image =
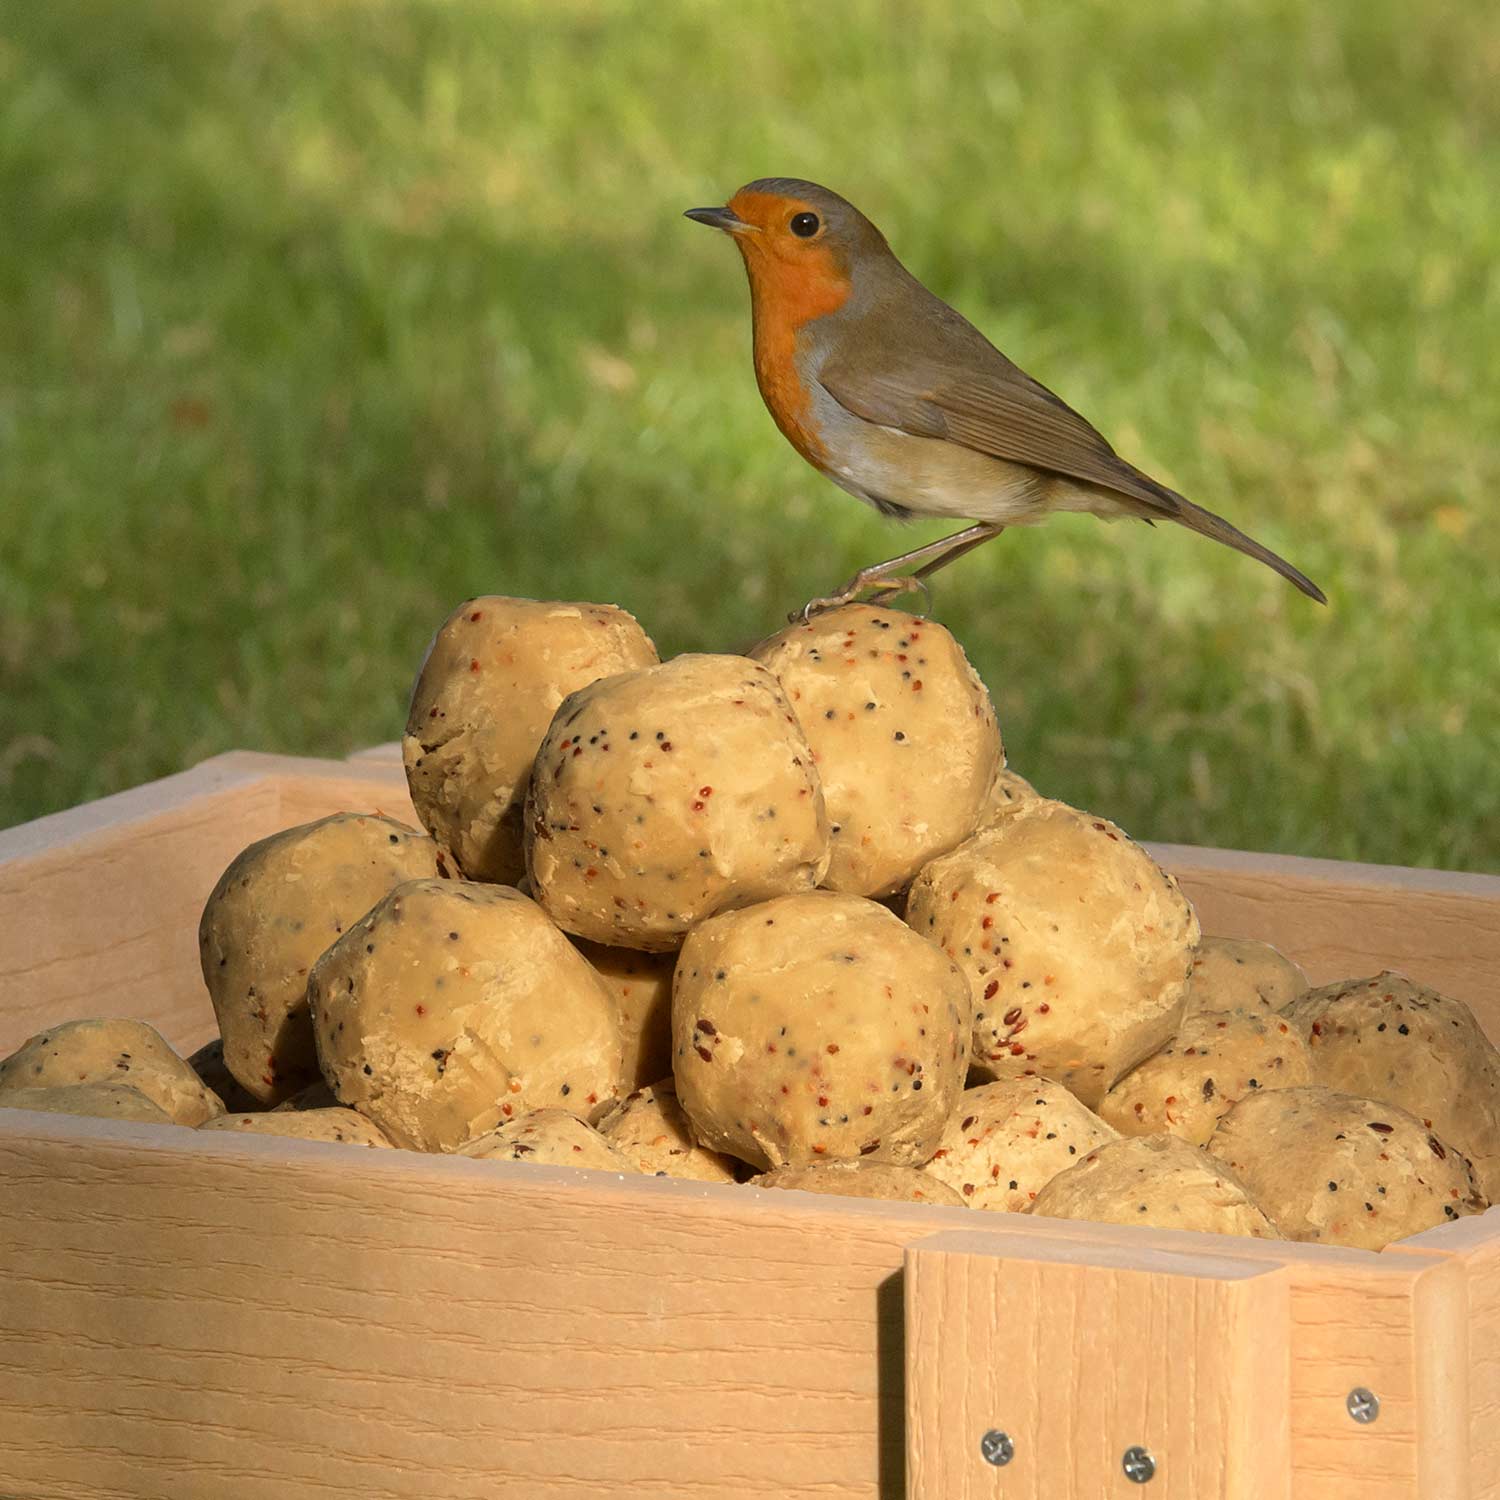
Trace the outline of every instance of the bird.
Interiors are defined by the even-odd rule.
[[[812,600],[791,618],[805,618],[871,593],[880,599],[925,588],[928,577],[1011,526],[1034,524],[1058,510],[1177,523],[1263,562],[1319,604],[1328,602],[1322,590],[1285,559],[1123,459],[1086,419],[1000,352],[974,325],[927,288],[898,260],[881,231],[845,197],[803,178],[776,177],[746,183],[722,207],[690,208],[684,216],[730,235],[741,253],[750,285],[755,373],[762,398],[781,432],[801,456],[830,480],[889,518],[947,517],[971,523],[955,533],[860,570],[836,594]]]

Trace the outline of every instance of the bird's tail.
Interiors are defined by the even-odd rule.
[[[1174,492],[1160,487],[1164,496],[1170,498],[1155,515],[1163,516],[1260,561],[1284,577],[1306,595],[1319,603],[1326,604],[1327,600],[1323,591],[1294,566],[1217,515],[1192,503]]]

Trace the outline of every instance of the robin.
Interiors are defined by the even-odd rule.
[[[760,392],[778,427],[800,454],[834,483],[893,518],[945,515],[974,523],[944,538],[859,571],[836,596],[811,601],[803,615],[845,603],[871,589],[881,596],[924,587],[929,576],[1012,525],[1034,524],[1053,511],[1085,511],[1104,518],[1168,519],[1259,559],[1317,602],[1327,603],[1321,590],[1289,563],[1227,522],[1134,468],[1080,415],[1001,353],[968,321],[923,286],[897,259],[881,232],[854,205],[828,189],[801,179],[771,177],[743,186],[724,207],[690,209],[686,217],[731,234],[743,257],[751,289],[755,370]]]

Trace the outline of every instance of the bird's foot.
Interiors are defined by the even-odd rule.
[[[814,616],[856,601],[862,594],[873,593],[874,597],[870,602],[883,604],[907,592],[919,593],[922,597],[924,611],[930,610],[932,602],[930,590],[925,580],[915,575],[885,575],[877,567],[858,572],[836,595],[816,598],[788,616],[790,623],[809,623]]]

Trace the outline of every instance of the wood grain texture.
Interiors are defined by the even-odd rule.
[[[1500,1500],[1500,1212],[1431,1232],[1383,1255],[643,1179],[626,1181],[525,1167],[0,1111],[0,1496],[343,1500],[390,1497],[773,1496],[894,1500],[904,1492],[906,1367],[945,1390],[969,1366],[1002,1371],[1043,1435],[1074,1430],[1042,1404],[1056,1351],[1076,1366],[1066,1411],[1104,1401],[1116,1426],[1063,1442],[1077,1487],[1130,1429],[1161,1422],[1170,1466],[1144,1491],[1110,1469],[1107,1487],[1046,1493],[1095,1495],[1284,1493],[1239,1426],[1247,1409],[1291,1460],[1289,1500]],[[236,753],[146,787],[0,835],[0,1050],[46,1025],[81,1015],[137,1015],[186,1051],[213,1032],[193,938],[202,902],[230,858],[255,838],[339,810],[377,810],[414,823],[400,765],[390,757],[335,763]],[[1500,1037],[1500,880],[1168,847],[1154,851],[1184,879],[1208,930],[1275,941],[1318,980],[1394,967],[1465,998]],[[907,1358],[902,1259],[910,1243],[958,1231],[975,1266],[942,1271]],[[962,1324],[969,1357],[955,1364],[941,1300],[995,1298],[997,1265],[1027,1278],[1023,1325],[1040,1330],[1026,1349],[1019,1326]],[[1140,1325],[1154,1331],[1127,1376],[1103,1371],[1102,1352]],[[1356,1383],[1382,1396],[1379,1424],[1352,1424],[1343,1401]],[[1011,1498],[968,1434],[989,1496]],[[1162,1348],[1188,1348],[1183,1366],[1166,1368]]]
[[[0,1305],[0,1381],[8,1396],[0,1436],[0,1472],[26,1492],[195,1500],[211,1494],[270,1500],[293,1495],[538,1500],[615,1495],[873,1496],[901,1461],[899,1359],[881,1348],[899,1349],[900,1306],[880,1291],[900,1263],[900,1245],[958,1210],[850,1216],[799,1212],[756,1193],[757,1232],[743,1234],[744,1204],[651,1178],[628,1184],[506,1164],[396,1153],[384,1171],[353,1150],[296,1151],[232,1136],[229,1146],[181,1131],[79,1130],[44,1121],[30,1136],[0,1136],[8,1211],[0,1221],[0,1255],[11,1291]]]
[[[197,1499],[206,1472],[236,1497],[513,1497],[537,1500],[618,1494],[894,1498],[904,1462],[900,1274],[905,1243],[971,1217],[967,1211],[787,1195],[658,1179],[629,1179],[399,1152],[368,1153],[267,1138],[223,1137],[0,1111],[0,1254],[9,1293],[0,1303],[0,1385],[7,1393],[0,1471],[41,1493]],[[1023,1241],[1036,1226],[995,1214],[988,1233]],[[1067,1231],[1078,1242],[1107,1245],[1118,1232],[1082,1224]]]
[[[287,757],[261,757],[262,773],[273,778],[279,788],[284,826],[290,826],[341,811],[378,811],[418,829],[422,828],[411,801],[401,761],[310,761]]]
[[[202,905],[218,876],[239,848],[279,826],[279,792],[273,783],[223,757],[177,777],[0,834],[0,1051],[8,1052],[39,1029],[62,1020],[103,1016],[130,1016],[157,1025],[175,1045],[192,1047],[214,1032],[198,966],[196,931]]]
[[[216,1033],[198,963],[196,931],[203,904],[226,865],[246,845],[285,827],[343,810],[381,810],[418,827],[399,764],[360,765],[236,752],[215,758],[188,772],[0,833],[0,1056],[51,1023],[83,1017],[128,1016],[155,1024],[173,1045],[189,1052]]]
[[[399,739],[368,747],[354,752],[347,757],[350,762],[359,763],[368,762],[387,765],[399,765],[403,764],[402,743]]]
[[[1153,855],[1177,876],[1197,909],[1205,933],[1269,941],[1302,965],[1315,985],[1391,969],[1469,1003],[1492,1038],[1500,1039],[1500,877],[1150,844]]]
[[[1359,1252],[642,1178],[623,1179],[525,1166],[0,1111],[0,1259],[7,1293],[0,1301],[0,1471],[26,1494],[157,1500],[409,1497],[542,1500],[641,1493],[729,1500],[740,1495],[899,1500],[905,1463],[902,1269],[905,1246],[952,1227],[1023,1259],[1040,1239],[1107,1266],[1228,1260],[1268,1271],[1290,1262],[1329,1282],[1380,1268],[1380,1258]],[[1390,1331],[1377,1313],[1373,1327],[1308,1363],[1308,1379],[1342,1420],[1342,1360],[1370,1380]],[[1042,1381],[1047,1361],[1014,1367],[1016,1385]],[[1392,1378],[1394,1432],[1408,1425]]]
[[[1281,1265],[1201,1252],[1113,1251],[1052,1238],[1040,1231],[1024,1245],[998,1245],[970,1232],[945,1233],[913,1246],[907,1253],[908,1493],[911,1500],[1085,1500],[1135,1489],[1124,1477],[1121,1458],[1134,1445],[1144,1446],[1158,1465],[1148,1493],[1166,1500],[1291,1500],[1288,1280]],[[980,1436],[989,1428],[1006,1431],[1016,1446],[1011,1464],[993,1468],[980,1453]]]
[[[1481,1216],[1466,1218],[1414,1237],[1393,1249],[1392,1253],[1444,1257],[1460,1265],[1463,1279],[1463,1324],[1468,1346],[1462,1368],[1442,1395],[1446,1407],[1467,1424],[1472,1500],[1500,1500],[1500,1210]]]
[[[1467,1434],[1464,1430],[1462,1367],[1465,1355],[1462,1270],[1446,1261],[1382,1254],[1357,1267],[1297,1267],[1290,1271],[1291,1430],[1294,1500],[1470,1500]],[[1356,1385],[1374,1391],[1382,1402],[1378,1422],[1365,1426],[1350,1419],[1344,1402]]]
[[[379,810],[417,827],[399,760],[378,746],[369,758],[344,762],[233,752],[174,777],[0,833],[0,983],[7,1000],[0,1017],[0,1049],[9,1049],[41,1026],[78,1015],[130,1014],[157,1024],[177,1046],[195,1047],[208,1034],[192,935],[201,905],[224,866],[244,845],[279,829],[339,811]],[[1492,1037],[1500,1034],[1500,879],[1165,845],[1147,847],[1181,878],[1209,932],[1273,941],[1321,982],[1394,967],[1470,1002]]]
[[[1197,1500],[1461,1500],[1486,1494],[1469,1483],[1471,1433],[1466,1404],[1467,1306],[1463,1271],[1457,1259],[1366,1255],[1340,1262],[1307,1256],[1306,1248],[1227,1239],[1217,1248],[1159,1248],[1153,1233],[1146,1244],[1124,1248],[1049,1239],[1002,1243],[957,1231],[912,1246],[906,1258],[909,1500],[964,1500],[1001,1494],[1008,1500],[1080,1500],[1134,1490],[1121,1476],[1121,1456],[1133,1444],[1145,1445],[1159,1464],[1150,1494]],[[1017,1442],[1017,1458],[1000,1473],[984,1462],[977,1444],[990,1425],[1006,1429]],[[1353,1422],[1344,1403],[1356,1385],[1378,1393],[1380,1418],[1369,1427]]]

